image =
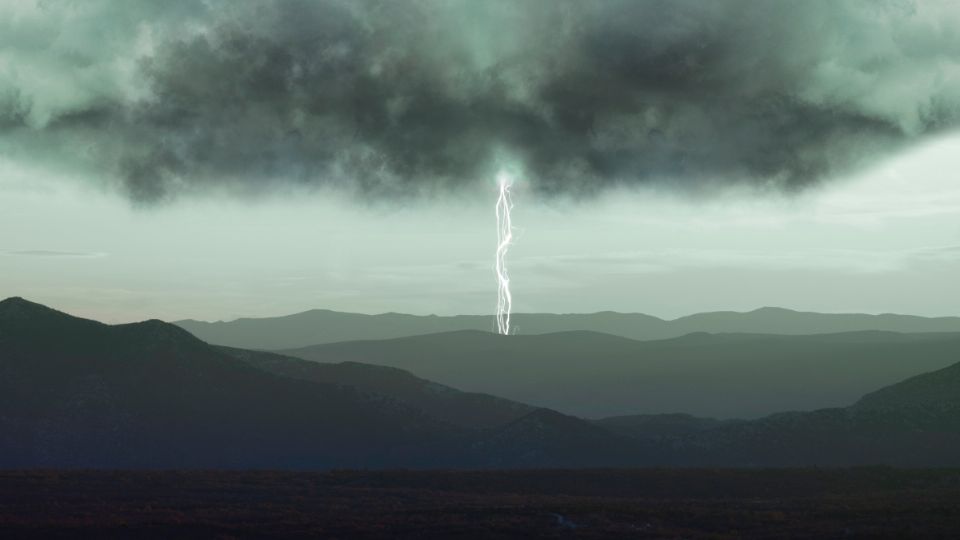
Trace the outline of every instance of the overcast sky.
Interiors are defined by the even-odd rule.
[[[745,310],[771,305],[807,310],[960,314],[960,14],[954,1],[627,1],[293,0],[180,2],[0,0],[0,296],[17,295],[105,321],[281,315],[312,308],[365,312],[492,313],[497,296],[493,271],[495,176],[503,168],[514,172],[516,244],[508,255],[516,311],[578,312],[616,310],[672,317],[707,310]]]

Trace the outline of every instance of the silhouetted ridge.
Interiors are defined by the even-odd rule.
[[[11,297],[0,301],[0,318],[25,320],[43,318],[49,319],[56,317],[67,319],[82,320],[80,319],[38,303],[31,302],[21,297]]]
[[[0,311],[10,306],[20,306],[27,305],[45,307],[40,304],[38,304],[28,301],[22,297],[16,296],[12,296],[14,297],[9,297],[0,301]]]
[[[269,373],[224,354],[181,329],[158,320],[111,326],[70,316],[22,300],[4,301],[0,319],[0,454],[0,467],[105,467],[319,468],[335,466],[425,465],[415,450],[423,441],[439,446],[459,437],[456,429],[348,386],[298,380]]]
[[[489,428],[499,426],[516,419],[532,410],[530,406],[485,394],[465,392],[415,376],[408,371],[396,368],[353,362],[326,364],[303,360],[270,353],[222,347],[225,352],[263,370],[287,377],[323,383],[348,385],[361,390],[389,398],[420,411],[436,419],[469,429]]]
[[[856,410],[881,410],[919,408],[940,411],[956,411],[957,428],[960,429],[960,363],[939,370],[916,376],[866,395],[854,405]]]
[[[155,319],[140,322],[116,325],[108,325],[98,322],[73,316],[18,297],[0,301],[0,337],[5,336],[4,340],[8,346],[22,350],[33,349],[35,356],[52,355],[66,357],[72,354],[105,356],[116,353],[143,357],[147,353],[155,355],[165,352],[172,360],[177,351],[191,350],[212,354],[210,346],[178,326]]]
[[[177,326],[157,319],[151,319],[144,321],[119,325],[114,326],[118,331],[126,332],[132,335],[156,341],[180,341],[207,346],[208,345],[192,334]]]
[[[59,343],[63,347],[68,347],[70,342],[75,339],[89,339],[110,331],[110,327],[99,322],[75,317],[40,304],[34,303],[19,297],[13,297],[0,302],[0,340],[10,344],[18,342],[29,344],[35,343],[40,346],[47,347],[55,346]]]

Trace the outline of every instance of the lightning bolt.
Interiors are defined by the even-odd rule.
[[[498,284],[498,293],[496,317],[496,329],[499,334],[506,335],[510,334],[510,317],[512,306],[512,299],[509,280],[505,262],[506,255],[512,241],[512,229],[511,214],[512,204],[510,196],[510,191],[513,181],[512,177],[506,173],[500,173],[497,178],[499,193],[495,209],[497,224],[497,244],[495,264],[495,268]]]

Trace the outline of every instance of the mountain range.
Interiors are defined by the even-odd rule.
[[[225,468],[318,469],[338,467],[556,466],[588,459],[590,463],[617,465],[635,457],[633,440],[578,419],[489,396],[460,392],[395,369],[349,363],[330,366],[260,352],[221,348],[208,345],[176,326],[154,320],[114,326],[77,318],[19,298],[0,301],[0,468]]]
[[[767,307],[744,313],[734,312],[702,313],[670,320],[634,313],[603,312],[588,314],[514,314],[511,319],[515,333],[523,335],[555,333],[570,331],[590,331],[639,340],[663,340],[697,332],[796,335],[866,331],[883,331],[903,333],[960,332],[960,317],[931,318],[905,315],[829,314],[803,312]],[[212,344],[259,350],[281,350],[342,341],[376,340],[464,330],[493,331],[494,317],[470,315],[446,316],[422,316],[393,313],[371,315],[320,310],[311,310],[287,316],[263,318],[243,318],[227,322],[178,321],[174,323]]]
[[[782,411],[845,406],[868,392],[918,374],[945,367],[960,359],[960,334],[905,334],[871,331],[795,336],[755,334],[693,334],[665,340],[639,341],[594,332],[574,331],[551,334],[502,336],[480,331],[461,331],[384,340],[334,343],[284,351],[286,355],[321,362],[351,361],[402,368],[424,378],[467,391],[487,393],[573,415],[593,418],[638,414],[682,413],[725,418],[755,418]]]
[[[754,420],[712,420],[681,415],[635,416],[589,420],[489,395],[464,392],[394,368],[353,363],[321,364],[276,354],[211,346],[177,327],[157,321],[111,326],[78,318],[17,298],[0,301],[0,467],[325,469],[334,467],[491,468],[674,465],[746,466],[887,464],[904,465],[960,465],[960,363],[922,374],[871,392],[850,406],[806,412],[779,413]],[[930,341],[921,335],[903,339],[880,333],[880,344],[922,356]],[[582,340],[588,343],[595,334],[584,332],[565,336],[567,345]],[[851,342],[847,334],[824,340],[842,349]],[[506,342],[523,336],[491,336]]]

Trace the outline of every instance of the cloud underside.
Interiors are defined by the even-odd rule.
[[[870,163],[913,142],[956,127],[960,114],[960,12],[951,1],[811,1],[499,0],[375,0],[155,1],[0,2],[0,104],[0,148],[16,159],[84,171],[119,188],[137,202],[149,203],[205,191],[254,196],[291,187],[333,186],[370,199],[442,194],[466,190],[489,179],[499,167],[516,168],[534,192],[586,197],[610,187],[648,184],[699,192],[740,184],[778,191],[800,189]]]

